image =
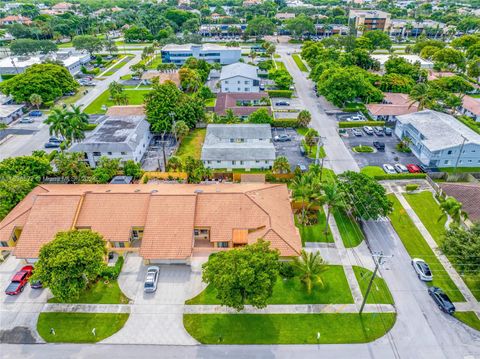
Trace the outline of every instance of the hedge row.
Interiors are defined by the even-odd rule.
[[[339,122],[339,128],[350,128],[368,126],[383,126],[385,125],[385,121],[343,121]]]
[[[298,119],[275,119],[272,124],[273,127],[281,127],[285,128],[290,127],[295,128],[299,127],[299,123]]]
[[[425,179],[427,174],[423,173],[405,173],[403,174],[391,174],[377,175],[373,175],[374,178],[378,180],[391,180],[412,179]]]
[[[266,92],[268,93],[269,97],[274,97],[287,98],[291,98],[293,93],[293,91],[289,90],[267,90]]]

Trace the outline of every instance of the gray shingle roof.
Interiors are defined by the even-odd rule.
[[[143,137],[149,130],[150,125],[145,119],[145,115],[140,116],[129,116],[109,117],[93,131],[81,142],[73,145],[70,150],[72,152],[125,152],[135,150]]]
[[[254,66],[239,62],[225,66],[221,68],[220,80],[228,79],[236,76],[240,76],[251,79],[255,80],[259,80],[259,77],[257,75],[257,68]]]

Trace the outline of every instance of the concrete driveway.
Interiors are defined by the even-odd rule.
[[[48,289],[31,289],[28,284],[20,295],[13,296],[7,296],[4,291],[9,284],[13,275],[25,265],[22,261],[13,256],[9,256],[0,266],[0,342],[5,343],[28,343],[43,342],[36,330],[38,316],[47,300],[51,295]]]
[[[185,330],[183,324],[183,310],[185,301],[201,292],[205,286],[201,281],[201,273],[199,269],[184,265],[160,265],[160,275],[157,289],[155,293],[144,293],[143,286],[147,266],[144,265],[141,257],[129,254],[126,259],[125,263],[119,278],[119,285],[122,290],[133,302],[131,313],[127,323],[121,331],[103,341],[103,343],[133,344],[193,345],[198,344]]]

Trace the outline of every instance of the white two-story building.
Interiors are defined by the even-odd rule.
[[[429,110],[425,110],[419,112],[398,116],[395,130],[395,134],[400,138],[408,137],[411,140],[410,147],[414,155],[425,165],[435,167],[480,167],[480,135],[469,128],[452,116],[447,114]]]
[[[207,131],[202,150],[201,158],[205,166],[209,168],[222,169],[232,169],[236,168],[249,169],[268,169],[272,167],[275,160],[275,149],[272,141],[271,126],[268,124],[239,124],[235,125],[223,124],[212,124],[207,126]]]
[[[242,93],[247,92],[256,93],[260,92],[260,79],[257,74],[257,67],[239,62],[222,67],[220,77],[221,92],[226,93]]]

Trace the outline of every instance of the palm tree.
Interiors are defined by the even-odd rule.
[[[63,139],[65,139],[67,126],[66,111],[60,108],[53,108],[52,112],[44,122],[45,124],[49,125],[49,131],[50,135],[54,135]]]
[[[430,106],[432,102],[430,91],[430,86],[425,83],[417,83],[412,89],[409,95],[410,103],[410,107],[414,105],[416,103],[418,103],[418,108],[421,112],[424,108]]]
[[[455,198],[451,197],[447,197],[446,199],[440,199],[440,207],[443,213],[439,218],[438,221],[448,218],[449,215],[453,221],[457,225],[461,223],[462,219],[464,220],[468,218],[468,214],[462,210],[462,203],[458,202]]]
[[[178,141],[182,141],[180,140],[187,135],[188,135],[189,131],[190,130],[188,126],[185,122],[181,120],[174,123],[172,127],[172,131],[175,135],[175,139]]]
[[[177,156],[171,156],[168,161],[168,165],[167,167],[168,171],[177,172],[182,171],[183,165],[182,160]]]
[[[70,111],[67,112],[67,116],[69,124],[68,139],[68,143],[84,139],[85,137],[84,133],[87,125],[88,125],[88,121],[89,117],[86,113],[81,110],[80,106],[70,105]]]
[[[341,189],[336,182],[334,183],[328,183],[323,186],[323,190],[324,194],[323,198],[324,202],[327,206],[326,224],[324,231],[325,235],[328,234],[329,225],[328,224],[331,213],[334,209],[340,208],[344,206],[344,193]]]
[[[307,127],[311,120],[311,115],[309,111],[307,110],[302,110],[298,115],[297,120],[298,118],[299,125],[303,127]]]
[[[37,94],[34,93],[30,95],[29,100],[30,103],[38,109],[36,110],[38,110],[43,101],[41,96]]]
[[[295,258],[293,262],[293,266],[298,274],[300,279],[305,285],[307,289],[308,294],[310,294],[314,285],[317,284],[321,287],[324,287],[325,284],[322,277],[322,273],[326,271],[328,268],[323,258],[321,257],[319,252],[312,253],[302,250],[300,258]]]
[[[290,165],[287,158],[284,156],[280,156],[275,159],[272,170],[275,173],[281,174],[284,173],[289,173],[291,169],[290,170]]]
[[[300,176],[295,178],[292,182],[291,186],[292,192],[292,196],[295,201],[300,201],[302,210],[301,223],[304,224],[306,223],[306,213],[308,209],[314,205],[321,205],[323,201],[323,198],[321,194],[321,183],[319,178],[314,171],[310,171]]]

